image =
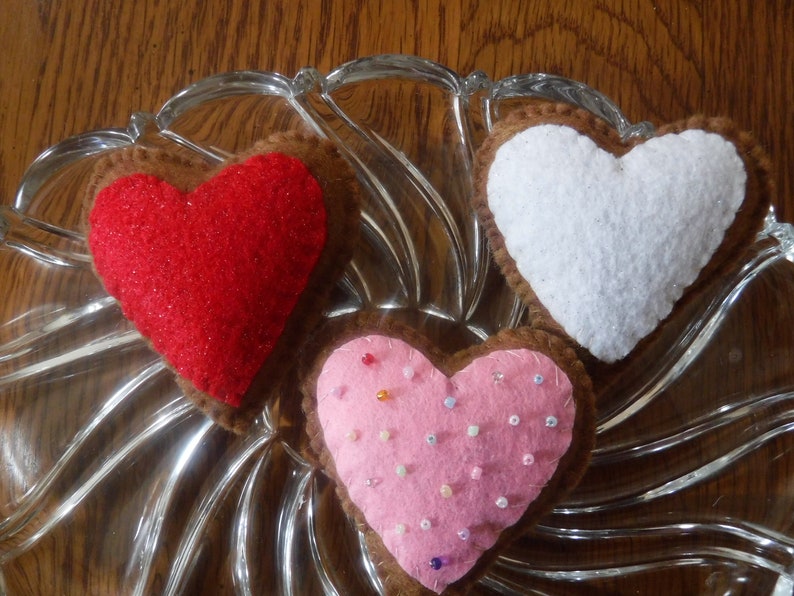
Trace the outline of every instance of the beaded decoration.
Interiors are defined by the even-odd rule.
[[[344,479],[347,494],[402,568],[429,589],[440,592],[471,570],[483,551],[495,543],[501,531],[517,522],[554,474],[559,462],[570,446],[576,411],[572,384],[566,374],[545,354],[528,349],[497,350],[475,360],[449,378],[404,340],[372,333],[339,345],[325,361],[317,377],[315,395],[329,395],[337,387],[345,387],[336,400],[322,399],[317,404],[317,415],[339,479]],[[387,429],[399,429],[399,435]]]

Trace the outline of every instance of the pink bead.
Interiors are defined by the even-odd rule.
[[[481,478],[482,474],[482,468],[478,466],[474,466],[471,471],[471,479],[475,480],[479,480]]]

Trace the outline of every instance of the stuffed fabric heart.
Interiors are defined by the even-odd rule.
[[[565,105],[543,104],[512,115],[497,125],[478,154],[477,193],[473,204],[489,236],[495,257],[512,287],[529,305],[538,305],[578,343],[607,364],[624,358],[669,315],[684,293],[725,271],[739,256],[760,229],[770,203],[769,177],[765,157],[751,139],[724,120],[697,118],[661,129],[657,137],[624,143],[613,129],[592,115]]]
[[[119,300],[123,312],[178,374],[179,382],[198,406],[226,427],[241,433],[259,410],[268,392],[253,385],[258,376],[267,387],[278,382],[305,333],[315,324],[330,289],[351,254],[358,226],[357,190],[351,170],[328,142],[283,134],[263,143],[215,171],[161,152],[137,148],[112,155],[99,165],[88,193],[88,240],[94,267],[109,293]]]
[[[557,338],[536,330],[508,331],[491,338],[482,345],[446,358],[436,352],[424,339],[387,321],[374,326],[358,319],[335,334],[318,355],[304,388],[304,402],[312,448],[329,475],[334,479],[344,508],[360,523],[389,593],[412,593],[426,589],[438,593],[461,587],[476,579],[501,548],[536,519],[577,482],[587,462],[594,438],[592,398],[589,379],[573,350]]]

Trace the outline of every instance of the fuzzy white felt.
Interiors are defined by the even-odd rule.
[[[488,204],[508,252],[523,277],[552,316],[568,334],[598,358],[609,363],[625,357],[641,339],[655,329],[714,254],[744,200],[747,175],[734,145],[719,135],[699,129],[652,138],[619,158],[597,146],[590,138],[569,127],[549,124],[531,127],[514,136],[497,149],[487,179]]]

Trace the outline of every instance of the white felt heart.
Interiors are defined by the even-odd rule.
[[[487,202],[506,249],[520,273],[555,320],[574,339],[602,361],[613,362],[624,357],[669,314],[687,286],[691,285],[720,245],[744,200],[747,177],[744,164],[733,144],[720,135],[703,130],[690,130],[649,139],[619,158],[597,146],[594,141],[570,127],[544,123],[519,132],[496,150],[487,178]]]
[[[493,351],[476,359],[451,377],[444,376],[424,355],[400,339],[371,334],[351,340],[334,350],[324,363],[316,383],[317,413],[324,443],[333,460],[337,481],[343,484],[350,499],[404,571],[428,588],[439,593],[472,569],[484,551],[494,546],[503,530],[519,522],[552,477],[571,444],[577,408],[571,380],[555,362],[542,353],[524,348]]]

